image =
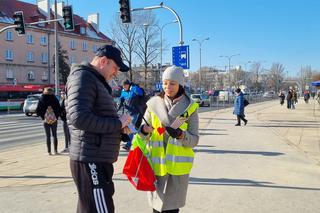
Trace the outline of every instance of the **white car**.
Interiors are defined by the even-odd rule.
[[[32,95],[28,95],[26,100],[24,102],[23,108],[23,112],[28,116],[33,116],[31,115],[36,114],[36,109],[38,105],[39,100],[42,94],[34,94]]]

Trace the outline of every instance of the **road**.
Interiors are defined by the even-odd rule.
[[[0,150],[11,148],[16,146],[33,144],[38,143],[45,143],[45,134],[41,119],[35,116],[29,117],[26,116],[22,113],[14,113],[16,114],[4,115],[5,114],[0,115]],[[58,126],[58,136],[64,143],[63,134],[62,125],[61,121]]]

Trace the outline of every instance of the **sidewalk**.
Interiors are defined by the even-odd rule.
[[[200,128],[201,136],[199,144],[196,148],[196,160],[191,174],[187,205],[182,209],[181,213],[215,212],[318,212],[320,207],[320,132],[319,128],[320,120],[320,107],[313,105],[313,101],[309,104],[304,104],[301,99],[295,110],[289,110],[279,105],[277,101],[249,105],[246,109],[246,114],[249,121],[247,126],[234,127],[236,121],[231,109],[200,113]],[[69,164],[69,159],[67,155],[49,156],[45,154],[45,144],[31,145],[0,152],[0,206],[1,212],[75,212],[77,196],[75,187],[70,177]],[[116,187],[115,202],[117,212],[146,212],[152,212],[147,204],[146,193],[135,191],[121,173],[127,153],[121,150],[118,162],[115,165],[115,174],[114,179]],[[61,150],[64,139],[60,138]]]

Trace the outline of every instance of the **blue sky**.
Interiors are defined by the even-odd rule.
[[[319,58],[320,48],[320,1],[316,0],[183,0],[168,0],[163,3],[174,9],[179,15],[182,21],[185,46],[190,44],[190,61],[191,71],[199,69],[199,44],[192,41],[193,37],[200,40],[210,36],[210,40],[204,42],[202,46],[202,66],[216,66],[221,69],[229,63],[226,58],[218,57],[222,55],[240,54],[240,56],[233,57],[231,61],[232,66],[242,65],[248,61],[261,61],[264,68],[269,69],[272,63],[281,63],[291,76],[296,75],[302,66],[310,65],[315,70],[320,70],[320,62]],[[101,30],[107,35],[114,16],[119,9],[118,0],[70,0],[66,2],[73,5],[75,13],[83,17],[96,12],[100,13]],[[163,37],[170,46],[178,46],[179,38],[178,24],[172,24],[165,27]],[[164,9],[153,10],[159,20],[160,25],[175,20],[173,14]],[[149,0],[131,0],[131,8],[136,8],[159,5],[161,1]],[[171,61],[171,49],[163,53],[163,63]],[[35,4],[37,0],[23,0]]]

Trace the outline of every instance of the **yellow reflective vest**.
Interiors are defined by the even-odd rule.
[[[150,141],[148,147],[152,164],[152,168],[157,176],[165,176],[167,173],[173,175],[182,175],[189,174],[193,165],[194,155],[193,149],[189,147],[183,146],[181,141],[175,138],[169,137],[166,148],[166,150],[164,144],[163,137],[165,130],[161,123],[160,119],[154,114],[156,113],[151,112],[151,122],[154,130],[151,135]],[[179,128],[184,131],[188,129],[188,125],[185,121],[196,111],[199,106],[197,103],[192,103],[186,110],[179,118],[184,121]]]

